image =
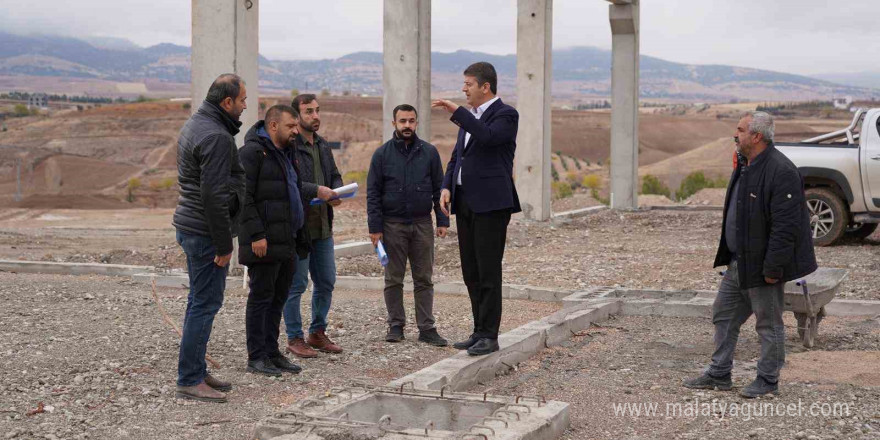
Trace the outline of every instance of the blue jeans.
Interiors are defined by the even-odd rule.
[[[325,330],[327,325],[327,318],[332,300],[332,294],[336,279],[336,272],[333,237],[325,239],[312,241],[312,251],[306,259],[298,260],[296,271],[283,312],[288,340],[304,337],[302,326],[302,319],[300,309],[301,297],[307,288],[309,273],[313,282],[311,323],[309,329],[309,333],[314,333]]]
[[[186,255],[190,287],[184,320],[179,354],[177,386],[195,386],[202,382],[207,374],[205,355],[215,315],[222,305],[228,267],[220,267],[213,263],[217,251],[209,237],[186,233],[178,230],[176,236],[177,241],[183,249]]]
[[[747,289],[740,289],[737,265],[733,260],[721,282],[713,307],[713,323],[715,327],[715,347],[708,373],[713,376],[720,377],[729,375],[732,369],[734,353],[741,327],[753,313],[756,318],[755,327],[760,339],[761,353],[757,366],[757,374],[770,382],[777,382],[780,370],[785,363],[785,332],[783,320],[784,296],[784,282]]]

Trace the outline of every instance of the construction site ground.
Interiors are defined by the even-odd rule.
[[[244,312],[246,293],[240,286],[228,286],[225,305],[218,316],[209,351],[223,366],[215,372],[237,385],[226,405],[195,404],[174,399],[177,339],[158,312],[149,287],[121,278],[0,273],[0,363],[0,431],[13,438],[245,438],[257,420],[299,399],[324,392],[360,376],[382,384],[456,353],[453,349],[436,349],[416,342],[415,325],[409,325],[406,343],[393,346],[383,342],[385,313],[381,292],[338,291],[332,308],[330,335],[346,348],[345,354],[303,361],[304,373],[276,380],[245,373]],[[788,418],[648,417],[614,416],[612,403],[641,402],[739,402],[735,394],[715,392],[696,393],[678,388],[681,378],[698,373],[711,354],[712,326],[708,319],[622,317],[589,330],[487,385],[503,394],[537,394],[572,403],[572,428],[567,438],[870,438],[877,429],[880,346],[876,319],[828,317],[820,327],[818,346],[805,352],[795,339],[793,318],[787,313],[789,363],[783,371],[781,403],[851,402],[852,417]],[[597,286],[662,289],[715,289],[720,277],[712,266],[721,226],[720,211],[650,211],[622,213],[604,210],[579,218],[540,223],[516,219],[510,225],[504,264],[504,282],[574,290]],[[171,210],[137,209],[116,211],[0,209],[0,258],[150,265],[168,269],[183,269],[183,258],[171,225]],[[848,268],[850,275],[837,295],[847,299],[880,299],[876,286],[878,233],[862,241],[846,240],[833,247],[816,248],[820,266]],[[438,295],[435,306],[439,331],[453,341],[468,336],[472,326],[467,297]],[[435,282],[461,280],[454,221],[449,238],[436,240]],[[502,330],[508,330],[556,311],[558,304],[506,300]],[[366,239],[366,217],[357,201],[339,210],[334,230],[338,241]],[[744,327],[734,379],[739,388],[752,378],[759,345],[750,320]],[[381,268],[374,255],[337,258],[339,275],[381,276]],[[183,289],[160,289],[159,295],[172,318],[181,322],[187,294]]]

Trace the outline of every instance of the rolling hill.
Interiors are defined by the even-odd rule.
[[[0,32],[0,75],[78,78],[123,82],[152,82],[189,83],[189,48],[166,43],[142,48],[118,39],[91,39],[91,43],[80,39],[52,36],[24,36]],[[845,85],[810,77],[758,69],[720,65],[700,65],[682,64],[644,55],[641,59],[641,93],[643,97],[696,101],[717,101],[735,99],[783,100],[827,99],[847,95],[859,98],[880,97],[880,90],[851,85]],[[382,85],[382,54],[378,52],[357,52],[339,58],[318,60],[271,60],[260,56],[260,87],[271,90],[315,90],[348,91],[355,93],[380,94]],[[610,92],[611,51],[590,47],[556,49],[553,54],[554,96],[607,98]],[[516,55],[495,55],[461,50],[453,53],[432,53],[433,88],[438,91],[457,91],[460,86],[460,72],[473,61],[484,60],[493,63],[499,71],[502,90],[513,90],[515,85]]]

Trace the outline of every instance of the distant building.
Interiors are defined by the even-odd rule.
[[[851,96],[847,96],[843,98],[837,98],[833,99],[833,106],[838,109],[849,110],[853,100]]]
[[[336,150],[340,150],[344,149],[345,143],[341,141],[329,141],[327,142],[330,148]]]
[[[48,95],[44,93],[37,93],[29,95],[28,101],[28,109],[47,109],[49,104]]]

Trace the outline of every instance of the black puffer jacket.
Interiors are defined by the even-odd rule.
[[[730,180],[725,201],[724,220],[722,224],[722,232],[714,266],[728,265],[731,260],[731,254],[726,243],[725,228],[729,204],[738,203],[736,227],[737,262],[740,286],[744,289],[767,285],[763,278],[767,277],[787,282],[807,275],[817,270],[808,210],[806,205],[802,179],[795,165],[783,154],[771,145],[747,167],[739,163]],[[737,178],[741,178],[738,196],[730,194]]]
[[[239,131],[241,123],[232,119],[223,109],[204,101],[197,112],[185,123],[179,135],[177,160],[178,166],[179,201],[173,217],[173,225],[183,232],[211,237],[218,255],[228,255],[233,249],[233,238],[237,229],[237,218],[244,199],[245,183],[244,171],[241,166],[234,138]]]
[[[244,147],[240,150],[241,161],[246,173],[247,181],[239,238],[239,261],[244,265],[289,260],[298,252],[302,258],[308,255],[309,242],[307,228],[293,229],[293,225],[286,166],[281,160],[289,160],[286,152],[279,154],[271,140],[259,135],[258,131],[264,126],[264,121],[258,121],[246,134]],[[251,242],[266,238],[268,252],[261,259],[252,252]],[[296,186],[300,189],[300,203],[302,207],[299,213],[303,217],[309,200],[302,196],[302,182],[296,161],[293,166],[297,176]],[[298,223],[303,225],[303,218]]]

